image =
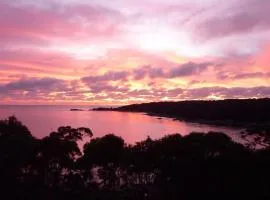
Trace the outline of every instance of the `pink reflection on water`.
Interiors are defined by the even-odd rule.
[[[191,132],[199,132],[218,131],[225,132],[235,140],[240,141],[239,130],[230,129],[226,128],[211,126],[175,121],[171,119],[153,117],[145,115],[141,113],[106,112],[85,111],[79,112],[73,112],[69,111],[70,107],[42,106],[13,106],[3,107],[0,107],[0,119],[3,119],[11,115],[14,115],[26,125],[28,126],[33,135],[39,138],[49,135],[49,133],[55,130],[60,126],[64,126],[68,125],[76,128],[82,126],[91,128],[94,134],[94,137],[100,137],[110,133],[120,136],[128,143],[134,143],[145,139],[149,136],[154,139],[160,138],[166,135],[176,133],[183,135],[189,134]]]

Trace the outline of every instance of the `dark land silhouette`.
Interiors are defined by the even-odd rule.
[[[70,111],[85,111],[83,109],[79,109],[74,108],[70,109]]]
[[[92,110],[97,111],[110,111],[133,112],[139,112],[146,113],[150,115],[165,117],[169,117],[173,118],[177,120],[182,120],[207,124],[210,124],[226,126],[234,126],[247,127],[253,124],[264,124],[270,122],[270,98],[266,98],[262,99],[233,99],[209,101],[197,100],[191,101],[169,102],[156,102],[139,104],[135,104],[114,108],[96,108]]]
[[[265,146],[260,149],[255,149],[253,144],[246,146],[236,143],[223,133],[212,132],[206,133],[194,133],[184,136],[177,134],[165,136],[159,140],[146,139],[133,145],[127,145],[123,139],[112,134],[99,138],[92,138],[94,133],[88,128],[61,127],[56,131],[41,139],[34,138],[26,127],[14,117],[10,117],[6,120],[0,121],[0,179],[1,197],[5,199],[54,200],[58,199],[75,200],[81,199],[108,200],[147,200],[206,199],[210,200],[223,199],[239,200],[270,199],[270,143],[267,134],[259,134],[253,130],[247,130],[248,134],[255,135],[261,139],[253,142],[265,141]],[[82,150],[78,146],[77,142],[82,140],[86,142]],[[259,130],[264,129],[266,133],[269,128],[255,127]]]

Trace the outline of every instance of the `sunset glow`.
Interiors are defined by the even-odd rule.
[[[117,0],[113,1],[99,0],[88,1],[84,0],[0,0],[0,104],[78,104],[113,105],[166,100],[245,98],[255,98],[270,97],[270,20],[269,15],[270,1],[264,0],[223,1],[215,0],[139,0],[135,1]]]

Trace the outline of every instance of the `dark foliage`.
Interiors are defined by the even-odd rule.
[[[182,136],[177,134],[166,136],[158,140],[153,140],[149,138],[134,145],[126,145],[122,138],[110,134],[100,138],[95,138],[85,144],[82,153],[76,141],[92,137],[91,129],[83,128],[60,127],[57,131],[42,139],[36,139],[32,137],[28,129],[24,126],[13,116],[8,119],[0,122],[0,180],[1,194],[4,199],[54,200],[59,199],[72,200],[83,199],[106,200],[146,200],[207,199],[237,199],[270,199],[270,175],[269,171],[270,163],[270,147],[258,150],[251,149],[232,141],[229,137],[222,133],[210,132],[206,134],[202,133],[192,133],[186,136]]]
[[[204,101],[200,100],[196,101],[165,102],[156,102],[150,103],[136,104],[114,108],[98,108],[93,110],[100,111],[106,111],[104,110],[113,111],[140,112],[147,113],[153,115],[171,117],[182,120],[193,121],[198,121],[201,123],[207,123],[219,125],[239,126],[243,126],[247,124],[254,123],[264,123],[270,121],[270,101],[269,97],[264,99],[232,99],[213,101]]]

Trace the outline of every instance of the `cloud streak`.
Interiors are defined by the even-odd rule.
[[[157,78],[170,79],[185,77],[191,76],[198,75],[207,70],[211,65],[211,63],[197,63],[189,62],[176,67],[174,67],[168,70],[161,68],[154,68],[150,66],[144,66],[128,71],[109,71],[102,75],[92,76],[83,77],[81,80],[84,82],[89,84],[98,82],[121,81],[127,81],[128,79],[135,80],[141,80],[147,78],[153,79]]]

